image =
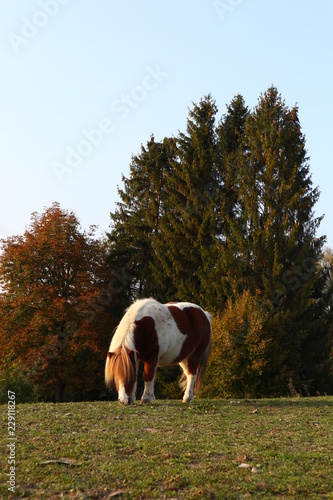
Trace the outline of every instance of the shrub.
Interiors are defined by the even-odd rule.
[[[260,292],[252,296],[248,290],[234,300],[229,299],[224,310],[215,315],[212,324],[212,351],[206,375],[206,381],[203,397],[254,397],[258,395],[261,382],[261,376],[265,368],[270,341],[265,333],[264,324],[267,317],[267,313],[260,299]]]
[[[15,392],[16,400],[17,403],[28,402],[34,402],[38,401],[39,397],[38,387],[32,382],[29,372],[25,372],[24,368],[16,361],[12,359],[11,355],[7,355],[2,360],[0,364],[0,403],[7,403],[8,399],[8,391],[12,391]]]

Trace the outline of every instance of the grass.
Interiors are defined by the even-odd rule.
[[[16,406],[16,477],[15,498],[61,499],[122,498],[144,499],[159,498],[189,499],[202,498],[268,498],[333,499],[333,397],[268,400],[249,400],[231,401],[198,399],[188,405],[175,401],[157,401],[152,405],[123,407],[115,402],[48,404],[22,404]],[[1,407],[1,454],[4,467],[1,466],[0,497],[7,498],[8,446],[7,405]],[[244,462],[249,468],[239,468]]]

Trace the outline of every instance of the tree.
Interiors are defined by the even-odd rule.
[[[166,139],[162,142],[156,142],[153,135],[145,147],[141,146],[141,155],[132,157],[129,179],[123,176],[124,190],[117,189],[122,202],[118,202],[116,211],[111,214],[111,231],[108,236],[109,240],[109,264],[113,273],[119,278],[119,287],[126,306],[135,297],[153,295],[158,298],[158,292],[151,269],[154,261],[155,251],[152,243],[154,235],[159,234],[161,220],[166,210],[165,206],[167,197],[166,188],[166,178],[171,170],[175,147],[173,139]]]
[[[215,116],[217,112],[216,103],[209,94],[189,111],[186,134],[180,133],[177,139],[177,161],[173,162],[173,168],[166,180],[166,187],[168,195],[167,204],[168,209],[161,220],[160,231],[154,238],[154,247],[156,251],[156,257],[161,270],[160,286],[164,289],[164,293],[167,299],[191,300],[198,303],[205,304],[205,297],[203,292],[205,277],[205,264],[203,258],[203,251],[214,243],[216,228],[215,230],[214,198],[217,186]]]
[[[275,88],[271,87],[259,100],[259,104],[247,119],[243,139],[245,152],[241,158],[239,174],[241,178],[239,198],[243,207],[245,224],[244,238],[246,242],[246,260],[253,279],[251,286],[265,288],[270,291],[275,288],[276,280],[281,283],[281,272],[301,263],[304,258],[314,258],[316,262],[321,253],[324,238],[316,239],[316,231],[323,217],[314,218],[314,207],[319,197],[318,188],[313,188],[305,146],[305,139],[301,131],[297,106],[289,110]]]
[[[318,279],[318,263],[321,257],[324,238],[316,238],[316,232],[322,218],[314,218],[314,208],[319,196],[318,188],[313,188],[305,146],[305,139],[301,131],[297,106],[289,110],[275,88],[271,87],[260,98],[257,107],[247,117],[242,138],[241,153],[238,157],[238,202],[240,209],[239,225],[242,229],[242,241],[236,254],[242,274],[239,280],[243,289],[248,289],[253,294],[260,289],[263,297],[272,304],[266,327],[270,331],[272,351],[266,383],[267,388],[276,377],[276,391],[283,392],[288,380],[291,376],[296,384],[302,384],[302,351],[305,341],[312,335],[313,319],[313,304],[319,297],[315,285]]]
[[[220,123],[218,130],[218,150],[220,171],[219,184],[220,201],[216,206],[218,232],[215,246],[205,250],[211,266],[210,281],[220,308],[224,312],[223,299],[233,298],[236,304],[243,300],[246,293],[260,301],[260,306],[265,312],[265,319],[260,334],[266,343],[265,355],[266,359],[257,390],[263,394],[277,395],[286,393],[291,379],[296,391],[314,391],[319,381],[319,366],[324,366],[329,338],[326,324],[328,320],[324,305],[328,299],[323,293],[325,280],[320,264],[324,238],[317,238],[316,233],[322,218],[314,216],[314,207],[319,197],[318,188],[313,187],[305,145],[305,139],[301,131],[297,107],[288,108],[275,88],[271,87],[260,97],[257,107],[249,113],[241,96],[236,96]],[[223,351],[224,365],[229,361],[235,366],[239,365]],[[242,307],[236,307],[242,314]]]
[[[268,354],[270,347],[270,339],[264,329],[265,322],[267,318],[267,310],[263,305],[259,292],[253,296],[249,291],[245,291],[234,300],[230,298],[227,302],[225,308],[214,316],[212,325],[213,337],[211,359],[208,367],[207,378],[209,382],[205,387],[203,397],[259,397],[262,393],[261,377],[268,362]]]
[[[253,301],[258,301],[255,318],[262,313],[262,322],[254,337],[264,349],[265,362],[260,365],[260,376],[255,379],[256,393],[270,395],[286,394],[291,379],[295,390],[314,391],[328,363],[326,353],[331,337],[331,317],[327,313],[330,296],[327,287],[326,270],[320,265],[325,237],[317,238],[316,233],[322,218],[315,216],[314,208],[319,197],[319,189],[313,186],[303,133],[300,126],[297,106],[288,108],[275,87],[271,87],[259,98],[257,106],[250,112],[241,95],[236,95],[219,123],[215,124],[217,107],[210,94],[190,109],[185,133],[180,133],[176,139],[164,139],[163,143],[157,143],[152,139],[133,160],[129,179],[124,179],[125,189],[119,192],[122,200],[112,218],[110,261],[117,274],[129,276],[124,296],[126,305],[138,295],[152,295],[162,301],[181,300],[197,302],[211,311],[223,314],[228,307],[245,314],[245,305],[253,306]],[[240,355],[246,360],[246,336],[244,332],[244,349]],[[310,365],[317,365],[319,370],[309,370]]]
[[[207,287],[214,291],[209,303],[213,309],[222,309],[228,298],[235,297],[245,289],[244,280],[248,273],[240,257],[244,249],[244,211],[239,194],[241,183],[241,178],[239,167],[244,150],[243,142],[245,126],[249,111],[241,95],[237,95],[227,107],[227,112],[220,121],[217,128],[217,150],[218,184],[215,197],[216,236],[215,243],[205,255],[207,282]]]
[[[66,384],[70,390],[81,390],[86,393],[99,383],[101,366],[107,347],[106,339],[110,336],[106,303],[110,301],[111,290],[107,289],[108,277],[105,261],[105,244],[93,238],[94,227],[88,233],[80,231],[79,223],[74,213],[63,210],[55,202],[51,208],[46,209],[43,214],[33,213],[30,226],[22,236],[13,236],[2,241],[3,252],[0,259],[0,273],[3,292],[1,308],[2,331],[4,350],[40,386],[49,398],[52,393],[57,401],[62,401]],[[105,293],[109,296],[106,302]]]
[[[317,279],[314,285],[314,291],[313,295],[318,298],[313,302],[310,312],[311,316],[308,312],[306,320],[311,323],[311,335],[308,335],[302,347],[302,360],[303,378],[306,382],[306,388],[308,393],[313,394],[323,393],[333,394],[333,283],[333,254],[331,249],[326,248],[317,267]]]

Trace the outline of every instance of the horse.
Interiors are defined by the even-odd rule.
[[[184,372],[180,384],[184,393],[182,402],[191,402],[201,387],[211,348],[211,316],[198,305],[186,302],[173,302],[162,304],[151,298],[137,300],[127,309],[118,326],[111,341],[107,355],[105,367],[105,381],[108,388],[114,383],[117,389],[119,402],[123,404],[135,403],[136,395],[138,360],[143,361],[144,365],[143,377],[144,381],[144,391],[140,402],[150,404],[155,398],[154,393],[154,384],[157,367],[179,364]]]

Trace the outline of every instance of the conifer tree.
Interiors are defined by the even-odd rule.
[[[260,99],[258,105],[247,120],[243,138],[244,150],[240,167],[240,185],[239,198],[244,210],[245,226],[244,237],[247,243],[247,257],[253,276],[252,286],[270,290],[275,287],[276,281],[281,282],[281,272],[291,270],[292,266],[301,264],[303,259],[313,257],[316,261],[321,252],[323,242],[314,236],[322,218],[314,218],[314,206],[319,197],[318,188],[313,188],[305,146],[305,140],[300,127],[297,107],[288,109],[275,88],[271,87]]]
[[[124,191],[119,190],[121,201],[112,217],[110,260],[113,271],[122,278],[125,303],[140,295],[152,295],[161,301],[182,300],[197,302],[213,311],[224,311],[227,303],[232,304],[237,317],[239,304],[261,302],[254,308],[262,314],[263,321],[255,336],[247,338],[243,354],[254,352],[246,361],[249,367],[254,358],[261,371],[256,381],[256,393],[270,395],[286,394],[289,381],[293,387],[301,388],[309,377],[316,381],[327,365],[328,355],[315,354],[314,346],[328,346],[331,333],[326,305],[331,296],[323,291],[326,279],[320,265],[324,238],[315,238],[321,219],[314,216],[314,208],[320,194],[312,183],[304,138],[299,122],[297,106],[288,108],[276,89],[271,87],[261,96],[255,109],[250,112],[239,94],[233,99],[219,125],[215,125],[217,107],[210,94],[189,110],[186,133],[180,133],[176,139],[165,139],[161,144],[151,139],[138,157],[133,157],[129,179],[124,179]],[[308,364],[320,360],[321,370],[308,370]],[[246,318],[239,318],[245,336],[248,328]],[[255,341],[266,348],[256,350]]]
[[[306,389],[305,393],[309,393],[313,395],[326,393],[333,394],[333,325],[332,321],[333,317],[333,255],[332,250],[326,248],[324,252],[317,268],[317,279],[314,284],[313,296],[315,299],[312,304],[304,319],[307,323],[311,325],[311,331],[303,343],[302,348],[302,366],[303,388],[306,384]]]
[[[237,95],[227,107],[227,112],[221,120],[217,129],[218,140],[217,144],[218,160],[217,164],[219,169],[217,193],[215,205],[217,233],[215,251],[213,256],[214,260],[207,272],[210,284],[216,283],[215,288],[216,292],[211,301],[213,306],[214,300],[221,308],[227,299],[236,295],[245,288],[244,284],[247,274],[247,270],[239,257],[244,245],[243,235],[244,227],[243,207],[239,196],[241,177],[239,173],[239,166],[243,153],[243,138],[246,120],[249,112],[241,95]]]
[[[319,196],[318,189],[313,187],[305,145],[305,139],[301,131],[297,106],[289,110],[275,88],[271,87],[260,97],[258,105],[247,119],[243,139],[243,152],[239,166],[240,181],[239,200],[243,210],[243,249],[238,256],[248,271],[246,286],[254,293],[258,288],[271,304],[270,319],[267,325],[272,335],[272,358],[269,366],[272,371],[268,380],[274,375],[280,374],[276,383],[280,391],[288,376],[300,382],[302,367],[302,346],[311,332],[310,320],[313,302],[319,297],[314,297],[314,286],[318,276],[318,263],[322,252],[323,238],[316,239],[316,231],[322,218],[314,218],[314,206]]]
[[[170,162],[173,154],[174,140],[166,139],[162,142],[156,142],[153,135],[145,147],[141,146],[141,155],[132,157],[129,178],[122,177],[124,185],[124,190],[117,188],[121,201],[117,203],[117,209],[111,215],[111,231],[109,235],[109,263],[115,278],[115,286],[119,294],[127,305],[134,297],[156,295],[156,286],[151,274],[151,266],[154,259],[154,250],[152,244],[152,237],[159,232],[160,220],[165,211],[166,193],[165,189],[166,177],[171,169]]]
[[[200,303],[205,303],[202,291],[202,280],[204,276],[203,251],[213,245],[216,231],[213,199],[217,184],[215,116],[217,112],[215,101],[208,95],[190,110],[187,122],[187,134],[180,133],[177,139],[177,160],[173,164],[172,170],[167,178],[168,208],[161,222],[161,232],[154,241],[159,266],[165,281],[164,291],[167,299],[191,300]]]

